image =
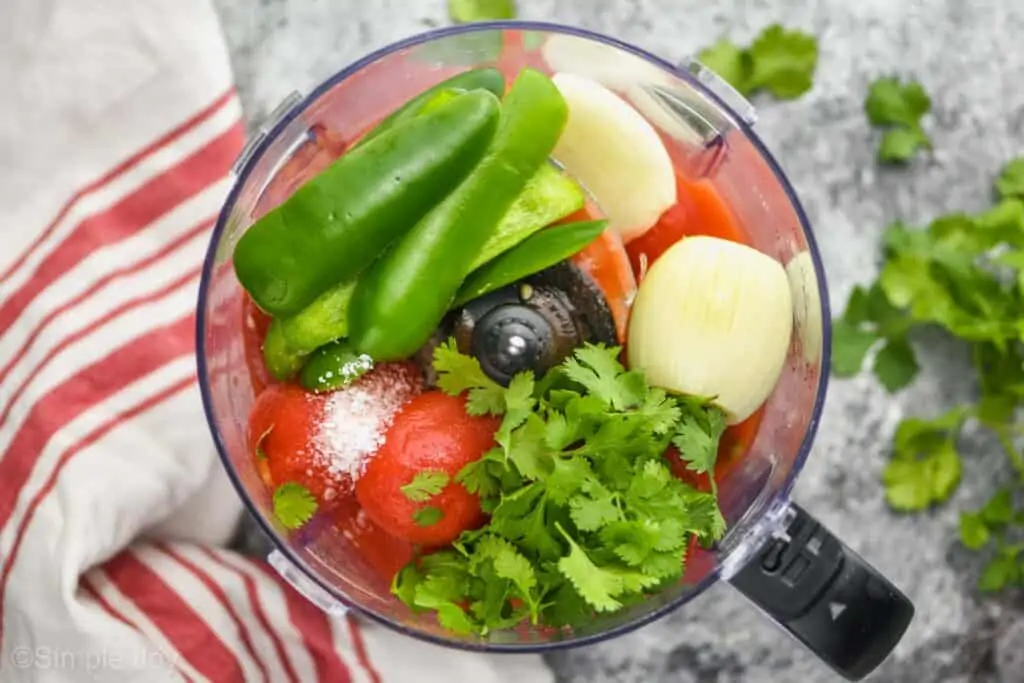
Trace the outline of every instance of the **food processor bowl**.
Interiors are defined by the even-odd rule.
[[[245,504],[274,544],[269,563],[309,599],[333,615],[352,609],[412,636],[455,647],[496,652],[530,652],[585,644],[620,635],[679,608],[719,579],[729,583],[838,672],[855,681],[873,670],[895,646],[913,617],[913,607],[903,594],[790,499],[790,491],[810,451],[826,392],[830,341],[830,315],[822,265],[808,220],[781,168],[754,132],[755,109],[728,85],[694,59],[676,67],[636,47],[603,35],[552,24],[499,21],[435,30],[378,50],[337,73],[304,96],[294,93],[255,132],[234,167],[235,181],[217,222],[205,262],[198,305],[197,351],[199,378],[208,422],[225,467]],[[341,149],[413,95],[466,69],[495,65],[511,78],[526,65],[550,73],[567,72],[595,79],[624,97],[659,131],[678,170],[695,178],[706,178],[728,204],[755,248],[781,262],[789,276],[794,306],[792,339],[782,376],[765,404],[760,425],[746,456],[719,481],[720,504],[730,530],[716,547],[691,553],[685,575],[678,584],[572,631],[524,626],[479,637],[454,635],[428,616],[413,614],[390,593],[388,580],[370,566],[357,537],[319,516],[299,531],[288,531],[277,520],[247,444],[247,418],[254,400],[242,335],[244,293],[230,263],[235,243],[250,224],[335,159]]]

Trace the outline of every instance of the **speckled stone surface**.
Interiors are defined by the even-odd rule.
[[[725,33],[742,42],[774,20],[818,34],[822,53],[813,91],[792,104],[758,100],[760,133],[775,152],[798,191],[814,225],[829,278],[832,306],[842,306],[853,284],[870,279],[877,268],[876,244],[884,224],[896,218],[917,222],[954,209],[977,210],[988,203],[992,175],[1004,160],[1024,150],[1024,4],[1018,0],[731,0],[520,0],[522,18],[560,21],[612,34],[676,61]],[[964,483],[950,504],[928,515],[894,516],[884,505],[879,477],[893,428],[903,415],[933,413],[970,394],[965,359],[954,345],[927,338],[918,340],[925,372],[909,390],[891,399],[868,377],[832,384],[815,450],[796,489],[796,498],[907,592],[917,605],[917,617],[897,651],[870,679],[876,683],[1019,683],[1024,681],[1024,600],[1013,596],[981,601],[972,591],[980,561],[956,545],[957,510],[980,504],[1008,471],[994,443],[976,435],[967,436]],[[625,637],[596,646],[554,654],[548,658],[563,683],[706,683],[761,682],[824,683],[842,680],[764,621],[729,587],[718,586],[668,618]],[[256,123],[291,89],[305,89],[371,49],[445,22],[444,0],[218,0],[246,115]],[[872,162],[876,139],[861,111],[867,82],[883,72],[917,76],[934,98],[934,111],[927,122],[937,151],[908,170],[882,172]]]

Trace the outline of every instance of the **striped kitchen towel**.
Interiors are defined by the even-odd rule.
[[[4,0],[0,22],[0,398],[0,681],[160,681],[547,682],[553,677],[537,656],[493,658],[430,646],[357,619],[330,619],[279,579],[265,564],[222,549],[240,518],[240,503],[223,475],[206,427],[195,378],[193,327],[199,269],[212,224],[230,183],[228,169],[244,143],[241,115],[215,13],[207,0]]]

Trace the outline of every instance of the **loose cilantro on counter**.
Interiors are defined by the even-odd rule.
[[[707,542],[721,538],[726,528],[714,494],[701,492],[673,477],[662,455],[672,442],[693,471],[712,472],[725,418],[717,408],[696,399],[680,399],[648,386],[641,372],[625,370],[618,361],[619,349],[587,345],[538,381],[528,374],[517,375],[506,389],[494,383],[481,370],[476,360],[461,354],[451,340],[437,348],[434,361],[442,391],[455,395],[468,391],[468,410],[503,415],[494,448],[459,473],[455,480],[480,497],[492,519],[483,529],[463,533],[451,548],[421,556],[395,576],[392,591],[414,610],[434,610],[443,626],[459,633],[481,633],[510,627],[524,620],[558,626],[584,623],[596,612],[611,612],[646,593],[681,579],[691,537]]]
[[[810,90],[818,58],[817,42],[814,37],[799,30],[788,30],[777,23],[764,29],[749,47],[743,48],[724,38],[699,53],[698,60],[730,84],[745,97],[763,89],[771,93],[775,98],[784,100],[795,99]]]
[[[1024,200],[1024,157],[1007,163],[996,181],[998,199],[995,206],[977,215],[953,214],[937,218],[923,230],[896,223],[884,235],[884,260],[879,279],[868,287],[855,287],[843,315],[833,326],[833,373],[840,376],[855,375],[875,348],[872,371],[889,391],[897,391],[911,382],[919,369],[909,338],[910,332],[923,327],[939,328],[961,341],[971,353],[979,390],[978,400],[932,419],[912,418],[902,421],[895,434],[892,458],[882,473],[887,501],[894,509],[906,511],[922,510],[949,499],[959,483],[962,464],[956,441],[964,424],[971,419],[993,432],[1007,454],[1016,478],[978,511],[962,513],[960,527],[962,543],[973,550],[993,545],[995,554],[983,572],[978,587],[992,591],[1011,585],[1024,585],[1024,548],[1013,528],[1024,526],[1024,509],[1014,508],[1014,495],[1024,489],[1024,455],[1016,443],[1023,430],[1013,420],[1024,401]]]
[[[448,10],[451,20],[456,24],[507,19],[514,19],[516,15],[516,5],[514,0],[448,0]]]
[[[897,78],[883,77],[871,83],[865,103],[865,111],[872,125],[887,128],[881,140],[878,152],[878,160],[883,163],[904,163],[910,160],[919,149],[931,149],[931,139],[921,126],[921,119],[931,108],[931,100],[920,84],[914,81],[903,84]]]

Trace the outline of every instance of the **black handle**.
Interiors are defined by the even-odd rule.
[[[789,519],[783,531],[769,538],[729,582],[846,679],[856,681],[865,677],[887,657],[899,641],[913,618],[914,607],[905,595],[799,506],[791,503]]]

